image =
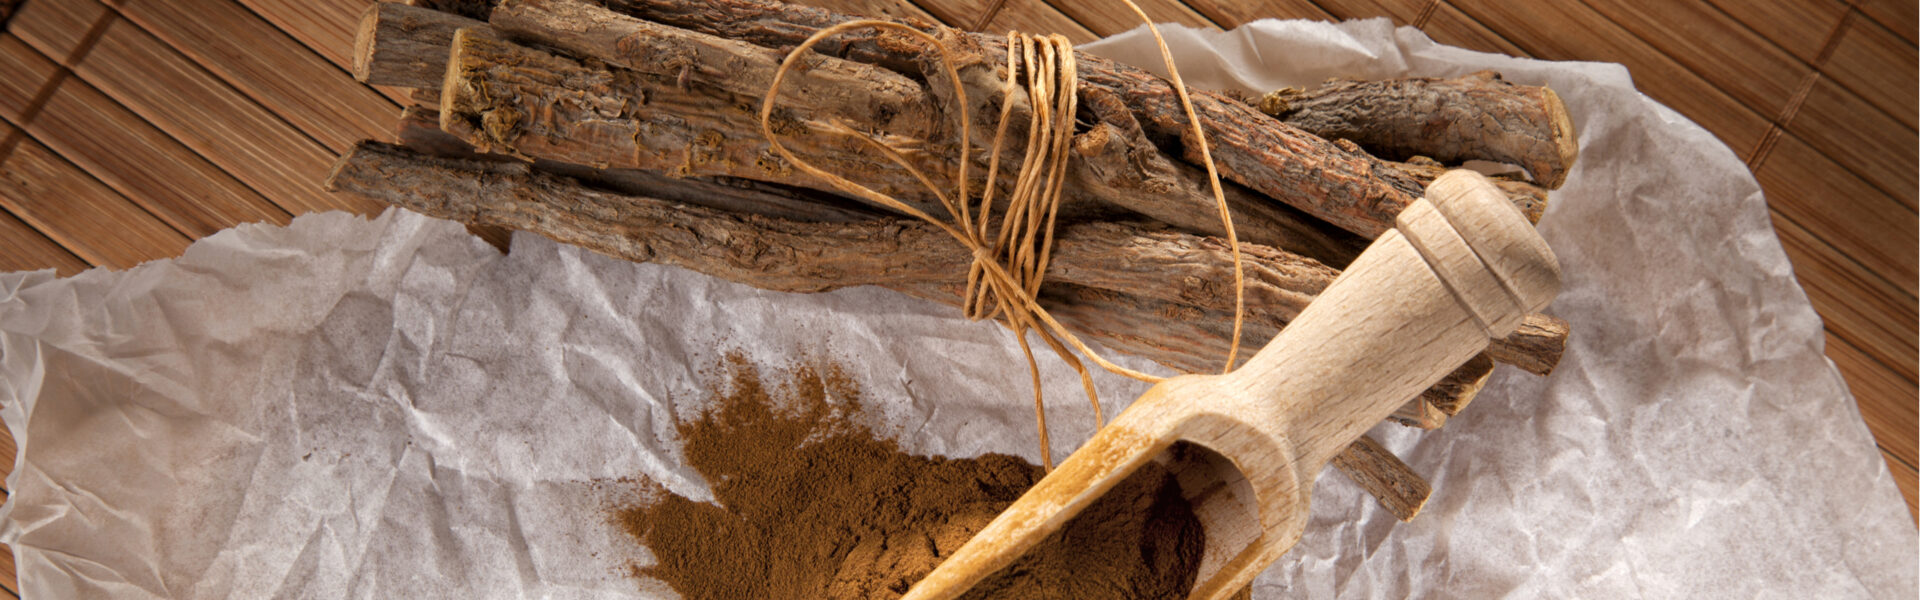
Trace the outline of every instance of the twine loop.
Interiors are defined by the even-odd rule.
[[[760,108],[760,127],[771,148],[796,169],[819,178],[843,192],[911,216],[938,227],[965,246],[972,257],[963,298],[963,312],[969,320],[1000,319],[1012,330],[1029,364],[1042,461],[1049,470],[1052,464],[1039,369],[1025,334],[1032,331],[1078,373],[1093,410],[1097,428],[1105,420],[1090,373],[1067,345],[1110,372],[1155,384],[1164,379],[1111,363],[1087,346],[1050,315],[1036,300],[1050,259],[1077,111],[1077,66],[1070,41],[1060,35],[1007,34],[1007,60],[998,125],[988,150],[985,182],[976,200],[971,192],[972,132],[965,89],[947,46],[936,36],[898,22],[856,19],[821,29],[788,53],[774,76]],[[815,45],[835,35],[853,29],[893,30],[937,48],[942,72],[955,95],[960,154],[949,186],[942,188],[905,157],[909,153],[835,118],[825,129],[863,141],[871,149],[909,171],[944,207],[947,219],[936,218],[896,198],[817,167],[786,149],[772,129],[772,114],[784,78]],[[1163,38],[1148,20],[1200,146],[1233,253],[1236,299],[1233,333],[1226,369],[1235,365],[1244,310],[1244,288],[1239,245],[1205,138]],[[1031,115],[1025,147],[996,228],[992,214],[1011,117],[1020,97],[1025,97]]]

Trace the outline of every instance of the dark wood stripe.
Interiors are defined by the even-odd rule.
[[[1433,0],[1425,6],[1416,19],[1412,22],[1412,26],[1419,29],[1424,29],[1431,19],[1434,14],[1440,7],[1442,0]]]
[[[1812,64],[1815,70],[1806,77],[1796,91],[1761,141],[1759,146],[1754,149],[1748,163],[1749,170],[1758,172],[1783,134],[1785,125],[1791,122],[1798,112],[1815,85],[1823,76],[1820,68],[1830,59],[1844,34],[1859,13],[1856,8],[1849,8],[1830,32]]]
[[[0,161],[4,161],[27,136],[25,130],[52,97],[61,84],[73,74],[73,66],[82,61],[100,39],[116,17],[114,12],[105,12],[92,23],[76,48],[66,57],[59,61],[60,69],[41,86],[22,113],[14,131],[0,142]]]
[[[973,23],[966,30],[976,32],[982,31],[1004,7],[1007,0],[992,0],[991,4],[987,7],[986,11],[982,13],[981,17]]]

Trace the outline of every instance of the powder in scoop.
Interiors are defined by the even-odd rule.
[[[792,368],[770,385],[755,366],[734,354],[720,368],[728,384],[716,392],[707,414],[679,426],[687,462],[709,481],[718,505],[667,495],[657,500],[614,508],[613,519],[630,537],[654,551],[658,564],[634,568],[634,576],[664,581],[688,600],[861,600],[897,598],[1042,477],[1039,468],[1011,455],[995,454],[965,459],[913,456],[859,424],[860,392],[835,366]],[[979,584],[963,597],[970,600],[1032,598],[1121,600],[1182,598],[1192,585],[1204,541],[1203,529],[1169,473],[1150,463],[1009,567]]]

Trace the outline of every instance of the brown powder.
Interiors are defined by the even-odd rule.
[[[770,388],[753,365],[734,354],[721,367],[729,385],[716,393],[709,413],[680,426],[687,462],[709,480],[719,505],[697,502],[669,494],[656,501],[615,508],[614,521],[634,539],[654,551],[659,564],[633,570],[636,577],[663,580],[688,600],[863,600],[897,598],[1040,478],[1039,468],[1003,453],[965,459],[912,456],[855,422],[860,406],[859,390],[835,368],[797,367]],[[1121,484],[1032,551],[964,596],[968,599],[1163,599],[1184,597],[1193,582],[1203,542],[1203,529],[1168,472],[1152,465]]]

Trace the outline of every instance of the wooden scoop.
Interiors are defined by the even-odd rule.
[[[1149,460],[1168,464],[1204,527],[1206,542],[1191,599],[1227,599],[1298,541],[1306,521],[1313,482],[1330,458],[1400,406],[1517,326],[1524,315],[1545,307],[1558,292],[1560,274],[1555,256],[1528,221],[1489,180],[1471,171],[1451,171],[1432,182],[1424,199],[1416,202],[1279,335],[1237,370],[1224,375],[1184,375],[1157,384],[915,586],[902,600],[948,600],[1008,565]]]

